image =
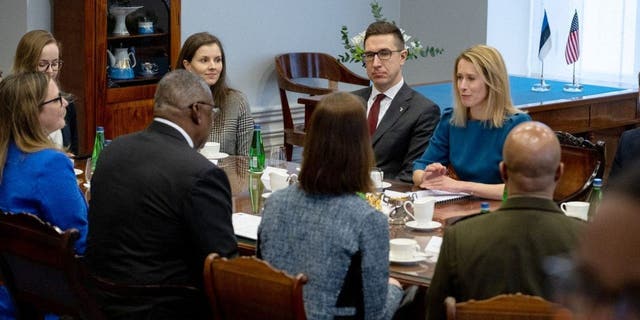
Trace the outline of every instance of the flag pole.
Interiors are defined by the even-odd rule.
[[[575,66],[576,62],[574,62],[573,65],[572,84],[565,84],[562,91],[566,92],[577,93],[582,92],[583,88],[584,87],[580,84],[576,83],[575,76]]]
[[[540,41],[538,51],[538,57],[541,62],[541,70],[540,79],[539,83],[534,83],[531,88],[532,91],[537,92],[545,92],[550,90],[550,85],[547,84],[544,79],[544,58],[548,53],[552,45],[550,35],[550,28],[548,22],[546,10],[545,9],[542,23]]]
[[[541,60],[541,66],[542,64],[541,71],[540,79],[539,83],[534,83],[532,87],[531,86],[531,91],[538,92],[545,92],[550,90],[550,85],[545,82],[544,77],[544,60]]]

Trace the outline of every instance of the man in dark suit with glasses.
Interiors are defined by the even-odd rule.
[[[398,179],[408,182],[412,181],[413,162],[423,153],[440,118],[440,109],[436,104],[409,87],[404,81],[402,74],[402,68],[408,55],[402,34],[398,27],[390,22],[373,22],[366,30],[364,42],[365,51],[363,56],[368,76],[373,83],[372,87],[362,89],[354,92],[366,101],[370,133],[377,166],[383,171],[385,178]]]
[[[203,263],[207,254],[214,252],[226,257],[236,255],[237,245],[231,220],[232,209],[230,185],[226,174],[196,151],[206,142],[216,110],[209,88],[201,78],[184,70],[178,70],[165,75],[158,85],[155,96],[154,121],[143,131],[117,138],[100,155],[91,183],[89,231],[86,258],[90,270],[98,276],[114,282],[137,285],[183,285],[201,288]],[[175,295],[162,295],[129,297],[98,291],[104,311],[113,319],[205,319],[209,311],[203,292],[198,298]]]

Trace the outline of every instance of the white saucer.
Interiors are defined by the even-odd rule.
[[[262,194],[262,198],[266,199],[272,194],[271,192],[267,192]]]
[[[74,172],[76,176],[82,174],[83,172],[83,170],[78,169],[74,168]]]
[[[406,223],[406,226],[413,229],[420,230],[433,230],[438,228],[442,226],[443,225],[439,222],[435,221],[431,221],[427,224],[425,225],[421,225],[417,223],[418,222],[414,220]]]
[[[392,186],[392,184],[388,182],[383,181],[382,184],[383,185],[379,188],[376,189],[386,189]]]
[[[426,255],[416,252],[417,253],[413,257],[404,259],[400,258],[397,258],[393,257],[390,253],[389,257],[389,261],[392,263],[403,264],[412,264],[427,260],[426,259]]]
[[[229,154],[223,152],[219,152],[219,153],[211,155],[205,156],[210,160],[214,160],[223,159],[229,156]]]

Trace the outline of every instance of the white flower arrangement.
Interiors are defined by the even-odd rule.
[[[338,59],[342,62],[364,62],[363,56],[364,52],[364,43],[365,31],[363,31],[353,37],[349,37],[348,28],[343,25],[341,29],[341,38],[346,50],[344,54],[338,55]],[[405,48],[408,52],[407,59],[415,59],[428,56],[434,57],[443,53],[445,49],[428,46],[423,46],[419,40],[409,35],[401,28],[400,28],[405,44]],[[381,14],[382,7],[375,1],[370,3],[372,15],[376,21],[387,21]]]

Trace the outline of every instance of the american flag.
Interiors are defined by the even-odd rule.
[[[580,55],[579,48],[579,26],[578,19],[577,10],[576,10],[573,17],[568,37],[565,53],[565,59],[567,64],[571,64],[577,61]]]

